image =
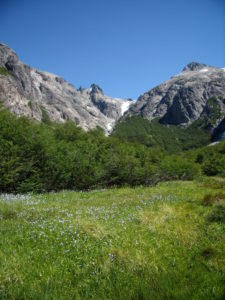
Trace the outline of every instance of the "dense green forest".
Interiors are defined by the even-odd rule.
[[[160,181],[179,179],[192,179],[200,175],[219,176],[225,176],[225,141],[213,147],[205,147],[181,152],[181,150],[193,148],[193,143],[189,144],[191,140],[199,146],[202,142],[194,136],[195,129],[190,128],[186,136],[185,129],[179,129],[174,126],[170,126],[172,134],[168,134],[168,128],[164,126],[164,133],[161,126],[156,119],[146,130],[142,130],[146,126],[146,121],[137,119],[143,133],[143,140],[152,134],[153,140],[143,145],[131,140],[122,139],[122,135],[115,134],[110,137],[105,137],[103,130],[99,128],[85,132],[70,121],[63,124],[51,123],[45,116],[41,123],[31,120],[25,117],[18,117],[12,114],[8,110],[1,108],[0,113],[0,192],[38,192],[67,189],[78,190],[127,185],[131,186],[140,185],[152,185]],[[209,142],[208,136],[201,134],[204,143]],[[176,137],[177,143],[171,137],[173,133]],[[135,133],[135,126],[129,130]]]
[[[157,118],[149,122],[149,121],[138,116],[135,117],[129,117],[116,125],[113,135],[121,140],[124,140],[145,145],[149,147],[159,147],[171,153],[175,153],[194,148],[197,148],[206,145],[210,143],[210,132],[202,124],[202,119],[195,122],[187,128],[183,128],[179,126],[173,125],[167,125],[161,124],[159,119]]]

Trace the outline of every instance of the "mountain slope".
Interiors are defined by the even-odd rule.
[[[138,98],[137,102],[131,106],[114,128],[113,135],[120,139],[142,144],[159,147],[172,152],[193,148],[209,144],[211,140],[214,141],[225,138],[225,69],[220,69],[202,64],[194,63],[190,63],[185,67],[181,73],[173,77],[169,80],[147,92]]]
[[[124,107],[128,108],[131,102],[123,99],[114,99],[104,95],[102,90],[98,86],[93,84],[90,89],[77,89],[72,85],[56,75],[50,73],[37,70],[19,61],[18,57],[14,51],[4,44],[0,43],[0,100],[14,113],[27,116],[38,120],[63,122],[68,119],[73,121],[85,130],[99,126],[103,128],[106,132],[110,132],[116,120],[120,118],[124,112]]]
[[[197,63],[190,63],[185,67],[181,73],[173,77],[169,80],[152,89],[139,97],[138,101],[125,113],[125,116],[140,116],[151,121],[153,118],[160,118],[160,123],[167,124],[180,125],[186,127],[188,126],[198,119],[204,114],[208,115],[207,110],[209,105],[208,100],[216,96],[215,105],[220,112],[213,125],[212,129],[216,128],[224,118],[225,110],[225,70]]]

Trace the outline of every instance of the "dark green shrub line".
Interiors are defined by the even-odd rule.
[[[119,140],[114,137],[105,137],[102,128],[97,128],[86,133],[71,122],[63,124],[53,124],[43,112],[43,123],[38,123],[23,117],[18,118],[6,110],[0,109],[0,192],[27,192],[32,191],[37,192],[66,189],[81,190],[103,187],[127,185],[131,186],[142,185],[151,185],[164,180],[190,180],[202,174],[225,176],[224,166],[225,162],[225,142],[213,147],[208,147],[182,153],[178,155],[172,155],[159,148],[152,148]]]

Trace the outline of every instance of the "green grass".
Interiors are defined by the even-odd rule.
[[[21,196],[0,196],[0,299],[193,299],[224,299],[225,266],[224,235],[225,228],[224,219],[215,216],[219,209],[224,206],[224,180],[219,181],[218,185],[214,184],[216,179],[210,184],[209,180],[196,182],[175,182],[163,183],[153,187],[124,188],[85,192],[66,192]],[[210,198],[210,205],[205,205],[206,197]]]
[[[7,76],[9,75],[9,73],[6,68],[2,67],[0,67],[0,75]]]

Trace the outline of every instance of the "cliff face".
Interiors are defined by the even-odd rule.
[[[146,119],[151,120],[157,117],[160,118],[160,123],[179,125],[186,127],[188,126],[201,117],[202,114],[207,115],[207,113],[212,113],[206,108],[209,104],[208,102],[211,98],[216,97],[216,101],[215,105],[220,112],[214,125],[213,126],[215,129],[223,121],[225,113],[225,70],[197,63],[190,63],[185,67],[181,73],[173,77],[169,80],[152,89],[139,97],[138,101],[125,113],[125,116],[133,116],[138,115]]]
[[[98,86],[93,84],[89,89],[77,89],[62,78],[50,73],[37,70],[19,61],[18,57],[14,51],[7,46],[0,43],[0,100],[14,113],[20,115],[24,115],[37,120],[42,120],[44,115],[49,117],[51,121],[63,122],[68,119],[73,121],[82,128],[86,130],[99,126],[103,128],[108,134],[113,127],[116,120],[120,118],[124,112],[124,108],[129,106],[131,102],[125,99],[115,99],[104,95],[102,90]]]

